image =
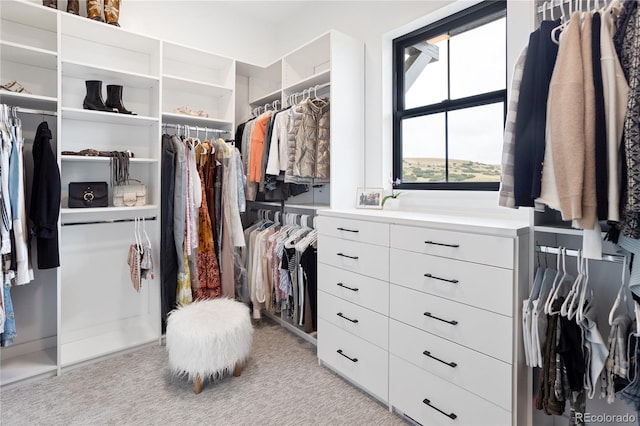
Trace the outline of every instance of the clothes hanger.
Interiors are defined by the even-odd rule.
[[[576,258],[576,269],[578,273],[576,278],[571,286],[570,290],[561,306],[560,310],[560,314],[566,317],[568,316],[569,308],[573,301],[576,293],[576,289],[580,287],[580,284],[582,280],[582,253],[579,249]]]
[[[542,19],[543,21],[546,20],[546,16],[548,3],[547,1],[544,1],[542,7]]]
[[[559,5],[561,12],[561,23],[551,31],[551,39],[554,43],[559,44],[560,31],[565,28],[568,23],[570,19],[566,16],[564,5],[564,0],[562,0]],[[569,1],[569,5],[570,11],[569,18],[571,15],[571,1]]]
[[[150,239],[146,230],[146,224],[144,216],[142,219],[142,223],[143,233],[145,237],[147,243],[147,247],[150,248],[151,248],[151,243]]]
[[[627,298],[626,283],[625,277],[626,275],[626,268],[627,256],[624,256],[621,277],[621,284],[618,291],[616,298],[612,306],[608,316],[608,322],[611,327],[614,322],[616,311],[620,305],[620,303],[624,303],[626,314],[630,315],[629,307]]]
[[[586,306],[594,301],[594,293],[592,288],[589,283],[588,263],[589,265],[588,259],[585,259],[585,274],[581,292],[580,297],[578,308],[576,313],[576,317],[577,321],[581,322],[585,319],[584,315]],[[589,297],[587,300],[587,294]]]
[[[573,319],[576,315],[582,286],[584,286],[586,279],[586,270],[585,266],[586,258],[583,256],[581,251],[579,251],[577,266],[578,275],[570,291],[570,292],[562,306],[561,313],[569,319]]]
[[[552,309],[552,304],[555,299],[557,289],[562,282],[566,276],[565,248],[560,246],[557,258],[557,272],[552,285],[550,292],[544,305],[544,312],[549,315],[551,315]]]

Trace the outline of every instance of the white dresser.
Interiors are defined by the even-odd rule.
[[[518,302],[527,291],[528,228],[524,223],[477,218],[402,212],[329,210],[320,212],[318,251],[318,356],[321,361],[398,412],[424,425],[525,425],[530,417],[530,378],[521,357],[521,320]]]

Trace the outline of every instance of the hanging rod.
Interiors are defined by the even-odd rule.
[[[575,0],[551,0],[553,1],[549,1],[543,2],[542,6],[538,6],[537,11],[538,13],[542,13],[544,10],[548,10],[573,2],[575,2]],[[584,2],[583,4],[592,4],[596,2],[596,0],[592,0],[588,2]],[[603,0],[604,5],[606,6],[609,2],[609,0]],[[551,5],[548,4],[551,3]]]
[[[304,92],[312,90],[319,90],[329,86],[332,84],[329,82],[323,84],[312,86],[299,92],[295,92],[288,95],[289,96],[296,95],[302,95],[305,93]]]
[[[602,261],[617,263],[623,263],[625,256],[621,255],[611,254],[602,254]],[[537,245],[536,247],[536,251],[542,253],[556,254],[560,254],[561,249],[557,247],[553,247]],[[579,253],[578,250],[570,250],[565,250],[565,255],[572,257],[577,257]]]
[[[88,225],[91,224],[109,224],[113,223],[134,222],[136,218],[128,218],[130,219],[124,219],[104,220],[94,221],[72,222],[67,222],[60,224],[63,226]],[[146,221],[154,221],[158,219],[155,215],[151,217],[141,218],[137,218],[138,219],[142,219]]]
[[[9,108],[15,110],[16,112],[28,114],[38,115],[57,116],[57,112],[56,111],[44,110],[33,109],[14,106],[9,106]]]
[[[216,133],[231,133],[230,130],[205,127],[193,126],[184,125],[168,123],[164,123],[161,125],[165,128],[172,128],[177,130],[186,129],[193,131],[202,131]]]

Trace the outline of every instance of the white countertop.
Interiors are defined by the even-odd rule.
[[[328,209],[318,211],[319,216],[324,216],[366,220],[370,221],[412,226],[423,226],[447,230],[472,233],[489,234],[510,237],[514,237],[529,233],[529,223],[525,220],[512,219],[469,214],[469,215],[453,213],[434,213],[407,211],[389,210],[343,209]]]

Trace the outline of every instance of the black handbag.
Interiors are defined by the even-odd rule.
[[[71,182],[69,185],[68,208],[83,208],[108,207],[108,186],[106,182]]]

